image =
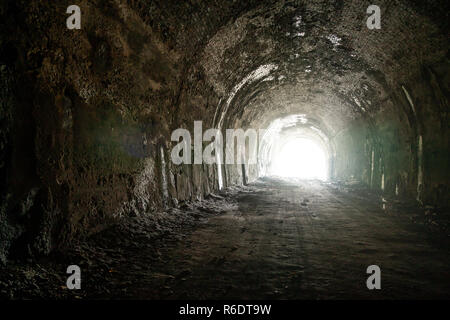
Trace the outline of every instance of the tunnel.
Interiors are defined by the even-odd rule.
[[[182,0],[79,0],[74,4],[61,1],[7,1],[1,1],[0,64],[0,189],[0,297],[7,300],[36,299],[391,299],[450,299],[450,200],[448,0],[360,0]],[[381,274],[381,286],[370,282],[373,265]],[[82,278],[72,283],[70,270],[79,270]]]

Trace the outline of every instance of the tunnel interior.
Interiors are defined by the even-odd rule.
[[[19,257],[36,257],[63,250],[130,217],[151,216],[192,201],[201,201],[230,187],[244,186],[269,176],[297,177],[344,184],[355,183],[386,199],[408,199],[408,203],[437,212],[442,220],[448,219],[450,180],[449,124],[448,1],[377,1],[382,17],[381,29],[369,29],[366,24],[369,1],[273,0],[221,1],[113,0],[78,1],[82,14],[81,30],[66,29],[66,5],[57,2],[32,0],[28,1],[3,1],[0,7],[2,27],[0,61],[1,100],[0,157],[1,204],[0,211],[0,260],[4,265]],[[185,128],[194,136],[194,121],[202,121],[203,130],[216,127],[226,137],[226,129],[261,130],[255,153],[257,161],[251,164],[173,164],[170,151],[178,142],[171,140],[171,133],[178,128]],[[200,139],[203,148],[208,144]]]

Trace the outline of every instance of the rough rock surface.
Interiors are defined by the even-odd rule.
[[[203,120],[204,127],[237,128],[265,128],[277,118],[300,114],[308,123],[299,122],[295,126],[313,126],[327,137],[333,152],[331,178],[342,181],[357,180],[386,196],[396,194],[416,199],[424,206],[437,207],[441,213],[449,206],[449,170],[448,84],[448,1],[381,1],[382,30],[368,30],[365,25],[367,1],[322,1],[258,0],[242,1],[110,0],[78,1],[82,14],[82,30],[68,30],[65,26],[67,5],[58,1],[9,0],[1,2],[0,69],[0,186],[0,260],[5,263],[8,258],[37,256],[70,247],[73,242],[96,233],[126,217],[154,214],[181,201],[201,199],[219,187],[219,168],[206,165],[176,166],[169,160],[172,146],[170,135],[175,128],[183,127],[193,131],[193,120]],[[220,171],[225,185],[242,184],[246,174],[251,182],[258,173],[252,169],[243,174],[241,166],[230,165]]]

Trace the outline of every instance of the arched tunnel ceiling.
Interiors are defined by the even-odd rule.
[[[205,71],[208,81],[223,98],[217,112],[228,119],[228,126],[237,125],[232,122],[239,119],[241,126],[266,126],[272,119],[289,114],[305,114],[309,117],[321,121],[323,126],[333,134],[345,127],[347,123],[365,113],[371,114],[378,111],[382,104],[389,105],[390,90],[420,72],[420,65],[437,63],[446,55],[447,40],[440,30],[443,26],[434,25],[433,20],[422,8],[404,1],[382,1],[377,3],[381,8],[382,30],[369,30],[366,26],[366,9],[371,3],[364,1],[276,1],[269,5],[261,5],[249,9],[220,28],[207,42],[199,61]]]
[[[76,249],[85,240],[94,239],[103,248],[103,237],[91,237],[102,230],[111,237],[110,226],[122,220],[125,234],[136,226],[137,218],[144,223],[137,231],[149,228],[149,235],[142,238],[144,244],[156,236],[153,225],[165,220],[176,233],[186,222],[186,214],[199,221],[194,204],[208,204],[205,214],[229,214],[238,218],[243,208],[259,214],[252,205],[273,203],[261,212],[268,217],[267,226],[273,225],[273,212],[285,205],[288,220],[303,197],[316,194],[315,187],[288,190],[283,200],[270,181],[263,190],[251,182],[265,174],[277,158],[293,159],[292,164],[303,156],[278,153],[283,142],[302,137],[318,143],[327,152],[330,183],[312,202],[314,206],[327,197],[355,188],[354,199],[337,208],[328,200],[320,211],[334,220],[334,212],[361,205],[361,222],[367,218],[367,208],[378,208],[380,196],[385,196],[394,207],[401,206],[401,216],[422,220],[413,208],[424,207],[420,213],[431,225],[442,212],[442,237],[448,234],[448,209],[450,205],[449,128],[448,0],[154,0],[98,0],[80,1],[81,29],[66,28],[67,2],[34,0],[22,1],[7,0],[0,4],[3,25],[0,41],[1,120],[0,139],[0,183],[3,191],[0,215],[0,265],[8,260],[37,262],[52,252],[66,252],[73,243]],[[264,129],[243,142],[233,149],[235,139],[206,130],[215,126],[222,128]],[[366,28],[367,7],[373,3],[381,7],[381,31]],[[236,162],[231,165],[219,157],[231,148]],[[182,146],[183,164],[176,161],[177,146]],[[361,194],[379,200],[358,204]],[[256,163],[236,163],[256,154]],[[261,198],[241,197],[253,189]],[[230,235],[240,234],[241,225],[234,232],[225,225],[218,230],[231,230]],[[307,226],[311,220],[310,210],[303,210]],[[236,203],[242,198],[254,199],[250,202]],[[92,297],[104,296],[104,292],[94,292]],[[297,145],[291,150],[308,152]],[[4,293],[12,298],[18,290]],[[405,206],[396,201],[406,199]],[[161,236],[169,230],[163,226]]]

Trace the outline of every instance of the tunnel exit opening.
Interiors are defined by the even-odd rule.
[[[288,140],[282,144],[275,156],[269,171],[269,174],[283,177],[292,177],[304,179],[315,179],[326,180],[328,171],[326,151],[317,143],[314,140],[306,138],[294,138]]]
[[[329,180],[332,176],[333,166],[334,148],[330,141],[323,124],[317,120],[304,114],[295,114],[273,120],[268,127],[261,140],[258,153],[258,167],[257,169],[258,177],[271,176],[276,176],[290,178]]]

